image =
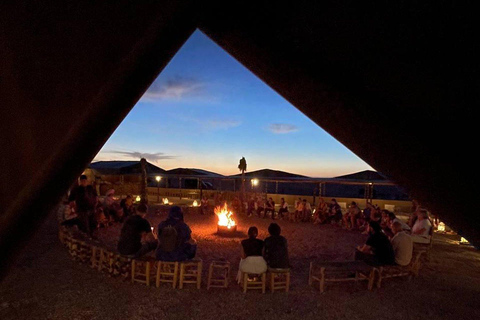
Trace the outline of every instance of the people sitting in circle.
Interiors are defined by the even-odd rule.
[[[363,214],[364,218],[367,223],[371,220],[371,216],[372,217],[375,210],[376,210],[374,206],[371,202],[367,201],[365,209],[363,210]]]
[[[280,209],[279,207],[278,215],[279,219],[283,219],[285,216],[286,214],[288,218],[288,215],[289,211],[288,208],[288,204],[283,197],[282,199],[281,197]]]
[[[393,265],[395,262],[395,254],[391,243],[387,236],[383,232],[379,223],[372,221],[370,221],[367,228],[369,236],[365,244],[361,246],[357,246],[355,254],[355,260],[363,260],[370,265],[374,266],[389,265]]]
[[[331,202],[329,208],[328,218],[328,222],[337,224],[341,222],[343,214],[342,215],[342,210],[336,199],[331,199]]]
[[[310,222],[312,218],[312,209],[310,203],[305,199],[303,199],[302,202],[302,210],[300,216],[300,221],[305,222]]]
[[[267,216],[271,216],[273,220],[274,218],[275,220],[275,203],[271,197],[270,197],[266,203],[264,211],[265,211],[264,216],[265,219]]]
[[[410,264],[412,258],[413,248],[413,241],[411,236],[404,231],[402,223],[399,221],[394,221],[391,226],[394,236],[390,239],[395,255],[395,262],[397,265],[404,266]]]
[[[342,221],[343,219],[344,228],[351,230],[353,230],[357,228],[357,219],[359,218],[360,214],[360,209],[355,201],[352,201],[347,211],[343,216]]]
[[[122,215],[122,220],[126,218],[131,215],[135,214],[136,209],[134,205],[134,200],[132,195],[127,195],[126,198],[121,200],[120,203],[120,208],[121,206],[123,212]]]
[[[184,216],[180,206],[174,206],[170,208],[169,214],[167,219],[163,221],[158,225],[157,232],[158,245],[156,251],[156,260],[165,261],[181,261],[190,260],[195,257],[197,247],[196,242],[192,239],[191,234],[192,232],[190,228],[184,221]]]
[[[418,215],[415,223],[411,229],[411,233],[413,242],[418,243],[422,243],[426,244],[430,243],[431,239],[431,233],[432,225],[429,219],[427,209],[421,208],[418,213]]]
[[[258,216],[261,217],[262,217],[264,213],[265,203],[264,199],[261,197],[257,197],[256,206],[256,211]]]
[[[144,203],[137,208],[139,209],[127,217],[123,223],[119,240],[117,245],[117,249],[120,254],[131,256],[135,258],[140,257],[152,251],[154,251],[157,246],[157,242],[153,233],[149,221],[145,219],[147,212],[147,206]]]
[[[276,223],[271,223],[268,228],[269,235],[264,241],[264,257],[268,267],[273,268],[290,268],[287,240],[285,237],[281,236],[281,230],[280,226]]]
[[[314,224],[321,224],[325,223],[328,219],[328,205],[325,201],[324,198],[320,197],[319,199],[319,203],[317,205],[315,209],[315,213],[313,218],[314,222]]]
[[[411,230],[411,229],[408,224],[400,219],[392,212],[386,209],[388,218],[387,219],[387,223],[389,226],[390,230],[394,231],[393,230],[392,225],[396,222],[400,223],[401,226],[403,231],[405,231],[409,233]]]
[[[264,241],[257,239],[258,233],[258,228],[252,225],[248,230],[248,238],[241,241],[241,258],[239,266],[239,270],[237,274],[237,280],[239,284],[242,280],[242,274],[244,273],[261,274],[267,271],[267,264],[263,256]]]
[[[104,212],[107,217],[108,218],[112,221],[118,222],[122,222],[123,220],[123,210],[121,207],[117,197],[115,197],[115,190],[113,189],[109,189],[111,190],[108,190],[105,196],[103,203]]]
[[[295,203],[295,213],[293,221],[301,221],[302,219],[304,208],[304,204],[301,198],[298,198]]]

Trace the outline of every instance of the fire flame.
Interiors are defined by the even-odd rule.
[[[169,202],[168,198],[162,198],[163,205],[164,204],[166,205],[169,204]]]
[[[193,202],[193,206],[196,207],[198,206],[198,202],[196,200]]]
[[[215,207],[214,211],[218,218],[218,225],[227,227],[229,229],[235,226],[235,222],[233,218],[233,212],[228,210],[227,204],[225,203],[223,207],[219,206]]]

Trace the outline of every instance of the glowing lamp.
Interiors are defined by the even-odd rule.
[[[251,180],[252,186],[254,186],[258,185],[259,181],[258,179],[253,179]]]
[[[445,224],[442,222],[440,222],[437,227],[437,230],[440,232],[445,232]]]
[[[161,178],[161,176],[156,176],[155,179],[157,182],[160,182]]]
[[[136,197],[136,202],[140,202],[141,201],[141,197],[139,196]]]
[[[196,207],[198,206],[198,202],[196,200],[193,202],[193,206]]]

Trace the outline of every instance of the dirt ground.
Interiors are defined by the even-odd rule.
[[[204,261],[204,270],[202,287],[199,291],[191,285],[181,290],[165,286],[159,288],[131,283],[120,278],[113,278],[78,262],[72,261],[66,249],[59,243],[57,235],[58,229],[55,214],[51,215],[35,237],[17,258],[7,276],[0,284],[0,319],[217,319],[354,319],[473,319],[480,319],[478,304],[480,296],[480,252],[471,246],[458,244],[458,236],[435,235],[433,247],[429,258],[421,268],[419,276],[411,281],[404,278],[384,280],[381,288],[368,291],[364,282],[327,285],[326,290],[323,294],[308,285],[308,270],[310,261],[321,260],[348,260],[353,258],[353,247],[365,242],[367,236],[355,231],[347,231],[334,226],[278,221],[284,236],[288,239],[292,271],[292,283],[289,293],[279,292],[272,293],[248,292],[244,294],[234,280],[238,268],[240,243],[250,225],[258,226],[260,233],[259,238],[265,238],[271,220],[252,217],[237,216],[238,233],[230,238],[216,235],[216,217],[188,213],[184,219],[191,226],[194,238],[198,241],[198,257]],[[232,265],[230,288],[206,290],[207,269],[211,260],[221,258],[229,260]],[[120,225],[99,230],[98,237],[108,247],[114,247],[119,234]],[[152,213],[147,216],[154,227],[165,218],[166,214],[157,214],[152,207]]]

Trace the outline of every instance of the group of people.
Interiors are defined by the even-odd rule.
[[[350,229],[363,230],[369,236],[365,244],[356,248],[355,259],[363,260],[372,265],[408,265],[411,261],[414,243],[430,243],[432,224],[426,209],[417,204],[408,222],[404,222],[392,212],[369,203],[363,211],[356,203],[352,202],[344,215],[338,202],[333,198],[329,205],[322,197],[313,211],[307,200],[299,198],[296,202],[295,210],[291,212],[283,197],[277,213],[272,197],[265,201],[258,197],[252,197],[248,203],[247,212],[249,216],[256,214],[263,218],[270,217],[274,219],[288,218],[294,221],[309,221],[317,224],[336,223]],[[78,186],[71,190],[68,199],[70,203],[69,207],[75,215],[75,219],[68,219],[66,224],[76,224],[80,230],[91,236],[101,219],[98,212],[102,212],[103,218],[123,223],[117,248],[119,253],[137,258],[155,250],[156,260],[169,261],[183,261],[195,258],[197,246],[191,235],[192,231],[184,221],[183,212],[179,206],[170,207],[168,218],[160,223],[155,229],[146,218],[148,209],[146,205],[134,206],[133,197],[128,196],[120,202],[115,198],[113,189],[108,192],[102,204],[94,188],[89,184],[86,175],[81,175]],[[258,239],[258,229],[254,225],[248,229],[248,238],[241,241],[241,259],[239,267],[239,278],[242,272],[261,274],[269,268],[290,268],[287,241],[281,234],[281,227],[276,223],[271,223],[268,228],[269,236],[264,240]]]
[[[189,226],[185,223],[183,212],[179,206],[171,206],[167,219],[159,223],[156,230],[146,218],[148,206],[141,204],[133,215],[129,216],[124,222],[121,231],[117,247],[119,253],[136,258],[154,251],[156,260],[167,261],[183,261],[193,259],[195,256],[197,247],[196,242],[191,236],[192,232]]]
[[[274,219],[279,218],[283,218],[283,211],[280,209],[277,213],[275,207],[275,203],[272,197],[267,198],[259,196],[251,196],[247,203],[247,216],[252,217],[250,216],[256,215],[262,218],[269,218]],[[282,209],[282,203],[281,206]],[[282,200],[283,202],[283,197]]]
[[[263,240],[257,238],[258,236],[258,228],[252,225],[248,230],[248,238],[241,241],[241,258],[239,266],[239,270],[237,276],[237,282],[241,282],[242,273],[262,274],[268,270],[268,268],[290,268],[288,252],[288,247],[286,238],[281,235],[281,227],[276,223],[271,223],[268,228],[269,236]]]
[[[119,200],[115,195],[115,190],[111,189],[107,192],[102,202],[94,187],[90,184],[86,175],[81,175],[78,184],[71,189],[68,198],[68,206],[65,211],[63,225],[77,225],[80,230],[91,236],[97,227],[105,227],[115,222],[123,223],[126,218],[135,213],[134,199],[132,195],[128,195],[123,199]]]
[[[380,210],[381,214],[379,219],[368,219],[366,232],[369,236],[365,244],[356,248],[355,258],[363,260],[372,265],[399,265],[404,266],[410,263],[412,256],[414,245],[423,245],[431,243],[431,239],[433,227],[427,210],[418,205],[414,209],[408,222],[405,222],[400,219],[391,211],[384,209]]]

